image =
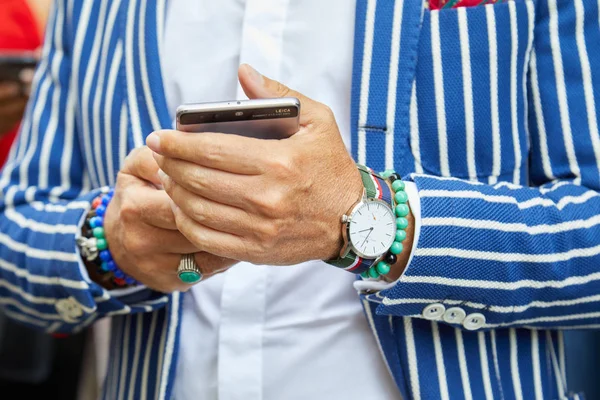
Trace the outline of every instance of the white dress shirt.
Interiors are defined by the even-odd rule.
[[[260,266],[241,263],[222,274],[197,284],[184,296],[179,358],[174,393],[174,400],[281,400],[331,399],[362,400],[399,399],[400,395],[385,365],[354,288],[355,275],[317,261],[289,267]],[[355,3],[347,0],[218,0],[174,0],[169,4],[163,45],[162,63],[167,99],[172,115],[178,104],[246,98],[237,81],[237,69],[240,63],[249,63],[262,73],[330,106],[334,112],[346,145],[350,145],[350,105]]]

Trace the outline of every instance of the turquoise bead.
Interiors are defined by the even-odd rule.
[[[390,252],[397,255],[401,253],[403,251],[403,247],[402,243],[394,241],[390,249]]]
[[[399,191],[395,193],[394,198],[397,203],[405,203],[408,201],[408,197],[405,191]],[[393,183],[397,182],[399,181],[396,181]]]
[[[390,265],[382,261],[378,263],[376,267],[377,271],[380,275],[385,275],[390,272],[391,267]]]
[[[367,270],[365,271],[364,271],[360,274],[362,278],[366,279],[369,278],[368,270]]]
[[[108,246],[106,240],[102,238],[101,238],[97,240],[97,246],[98,250],[105,250]]]
[[[397,217],[405,217],[408,215],[409,211],[409,209],[407,205],[405,204],[398,204],[395,208],[395,212]]]
[[[100,268],[103,272],[108,272],[110,269],[107,262],[102,262]]]
[[[104,238],[104,229],[101,227],[98,227],[94,228],[92,232],[93,232],[94,237],[98,238],[99,239]]]
[[[376,268],[374,267],[370,267],[368,271],[370,277],[375,279],[379,277],[379,274]]]
[[[396,225],[398,229],[406,229],[408,225],[408,220],[404,217],[398,217],[396,220]]]
[[[390,169],[388,169],[380,173],[380,176],[385,179],[389,178],[395,171]]]
[[[395,237],[395,241],[400,242],[401,242],[406,239],[406,231],[404,230],[397,230],[396,233]]]
[[[393,192],[403,191],[405,188],[405,183],[401,180],[397,180],[392,183],[392,189],[395,191]]]

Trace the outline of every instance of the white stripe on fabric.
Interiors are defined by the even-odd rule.
[[[481,367],[482,377],[485,395],[486,400],[493,400],[493,395],[489,371],[489,364],[486,345],[485,334],[484,332],[477,332],[478,340],[480,361]]]
[[[558,347],[559,357],[559,364],[561,372],[561,376],[564,386],[567,387],[566,368],[565,346],[564,345],[564,336],[562,331],[558,331],[557,334]]]
[[[9,220],[13,222],[21,228],[30,230],[36,232],[48,234],[77,234],[79,230],[78,226],[59,224],[48,224],[36,221],[32,219],[28,219],[23,215],[18,212],[12,207],[7,207],[4,211],[4,216]]]
[[[494,363],[494,367],[496,379],[500,393],[500,398],[504,400],[504,396],[501,382],[501,377],[499,365],[497,347],[496,332],[492,330],[490,333],[490,337],[492,348],[493,359]]]
[[[367,0],[367,4],[363,53],[359,107],[358,147],[357,151],[358,161],[361,165],[366,163],[366,132],[364,128],[367,124],[368,111],[372,57],[374,30],[376,4],[376,0]]]
[[[57,331],[59,329],[62,324],[62,322],[53,322],[46,331],[48,333],[53,333]]]
[[[75,201],[71,202],[66,205],[55,204],[49,203],[44,203],[40,201],[35,201],[28,204],[37,211],[44,212],[52,212],[63,213],[68,210],[77,209],[82,209],[86,210],[90,208],[90,203],[86,201]]]
[[[481,199],[493,203],[498,203],[515,204],[521,210],[538,206],[547,207],[554,207],[561,210],[568,205],[575,204],[582,204],[589,200],[600,196],[596,191],[587,191],[580,195],[576,196],[564,196],[557,202],[549,198],[539,197],[532,198],[528,200],[520,202],[514,197],[502,195],[487,195],[478,191],[462,190],[426,190],[419,191],[420,198],[450,198],[473,199]]]
[[[421,399],[417,358],[417,353],[415,343],[414,332],[411,318],[403,317],[404,330],[406,345],[409,379],[412,397],[415,400],[419,400]]]
[[[150,357],[153,352],[153,345],[154,337],[156,330],[156,326],[157,324],[158,312],[153,312],[152,317],[148,334],[146,335],[147,341],[144,358],[143,364],[142,375],[140,385],[141,386],[140,393],[140,399],[146,399],[147,395],[149,380],[148,381],[149,373]]]
[[[94,313],[91,315],[84,321],[80,324],[75,327],[72,332],[75,334],[79,333],[90,326],[89,325],[96,321],[99,316],[99,314]]]
[[[163,53],[162,47],[164,43],[164,36],[165,16],[165,12],[166,0],[156,0],[156,23],[158,46],[159,60],[162,60],[162,51]]]
[[[169,311],[170,313],[168,334],[166,346],[164,350],[164,362],[161,368],[160,383],[160,392],[158,398],[160,400],[166,400],[166,390],[168,382],[170,366],[171,366],[174,347],[176,329],[179,323],[179,311],[180,293],[176,292],[171,295],[171,301]]]
[[[528,72],[530,65],[531,50],[533,46],[534,39],[535,19],[535,13],[533,0],[525,0],[528,24],[527,37],[527,44],[525,52],[522,75],[521,77],[522,85],[522,92],[524,108],[523,111],[523,124],[525,133],[526,145],[526,154],[525,158],[527,158],[531,147],[531,136],[529,126],[529,114],[528,81]],[[528,172],[528,161],[526,160],[525,165],[526,171]],[[529,177],[526,177],[525,185],[529,182]]]
[[[438,377],[438,381],[440,392],[440,399],[445,400],[449,400],[449,396],[448,385],[445,371],[446,369],[444,364],[443,353],[440,336],[439,329],[437,322],[433,321],[431,323],[431,332],[432,330],[434,349],[436,366]]]
[[[128,315],[123,317],[124,329],[123,337],[121,343],[121,366],[119,378],[120,383],[119,385],[118,400],[123,400],[125,391],[125,385],[131,382],[134,379],[127,379],[127,374],[129,366],[129,359],[128,361],[130,338],[130,331],[132,315]]]
[[[14,251],[26,254],[29,257],[49,260],[53,260],[69,262],[79,262],[78,254],[55,251],[44,250],[32,248],[21,242],[17,242],[7,235],[0,232],[0,244],[2,244]]]
[[[19,302],[13,298],[0,298],[0,304],[5,306],[9,305],[14,307],[25,313],[35,317],[47,320],[62,320],[61,315],[55,314],[43,313],[35,309],[26,306]]]
[[[106,184],[111,185],[113,182],[114,169],[112,163],[112,120],[107,120],[105,115],[111,112],[114,101],[113,97],[114,91],[114,81],[111,88],[111,79],[113,76],[114,58],[116,57],[116,52],[113,53],[113,62],[110,69],[108,85],[105,87],[106,70],[108,61],[110,57],[108,49],[114,29],[116,17],[121,4],[121,0],[113,0],[109,12],[102,40],[101,61],[93,104],[94,114],[93,113],[94,129],[94,146],[96,162],[99,166],[101,181],[105,181],[105,175],[108,179],[102,185]],[[103,162],[101,152],[102,145],[100,136],[103,134],[106,159],[107,164],[105,169],[100,167]],[[104,108],[105,132],[101,132],[100,126],[103,113],[100,111],[101,104]],[[107,94],[103,105],[101,100],[103,92]]]
[[[514,392],[516,400],[523,400],[523,395],[521,383],[520,378],[519,366],[518,361],[519,361],[517,340],[515,328],[511,328],[509,331],[510,357],[510,362],[511,374]]]
[[[110,386],[105,388],[105,394],[111,394],[104,397],[112,400],[116,399],[118,394],[119,376],[119,363],[120,359],[119,354],[120,346],[122,343],[122,326],[123,322],[121,318],[117,318],[112,320],[111,335],[111,339],[110,343],[111,347],[109,355],[112,361],[108,372],[112,372],[110,379],[108,379]]]
[[[88,171],[95,186],[106,186],[106,181],[103,175],[105,171],[101,153],[100,138],[101,132],[92,132],[90,128],[90,109],[89,105],[92,82],[97,77],[98,63],[102,41],[103,34],[103,30],[106,26],[105,20],[107,9],[109,2],[100,2],[100,8],[96,30],[93,35],[93,43],[90,55],[84,62],[87,66],[82,91],[82,96],[81,118],[83,121],[83,141],[85,154],[88,155]],[[91,138],[95,136],[94,150],[92,149]],[[97,91],[100,91],[104,87],[97,85]],[[94,154],[94,159],[91,158]]]
[[[569,164],[570,170],[576,177],[574,182],[579,185],[581,181],[581,174],[575,152],[570,119],[564,70],[563,66],[559,35],[558,14],[556,0],[548,0],[550,45],[552,54],[560,117],[565,149]]]
[[[146,18],[147,0],[141,0],[140,8],[139,21],[140,21],[138,33],[139,53],[142,85],[144,94],[146,107],[148,108],[148,112],[152,126],[155,130],[159,130],[161,126],[155,106],[154,101],[149,82],[148,75],[146,55],[146,45],[147,39],[145,30]],[[154,67],[160,69],[161,59],[159,57],[156,61],[159,65]],[[156,40],[161,40],[158,36]],[[143,145],[143,140],[140,145]]]
[[[590,137],[596,160],[600,160],[600,135],[598,127],[599,122],[597,117],[595,100],[593,91],[594,86],[592,82],[592,75],[591,68],[585,41],[585,9],[582,0],[574,0],[576,23],[576,39],[580,62],[582,75],[582,85],[584,90],[584,94]]]
[[[463,391],[464,396],[465,400],[471,400],[473,399],[470,380],[464,345],[463,335],[461,330],[455,329],[456,342],[460,373]]]
[[[10,263],[3,259],[0,259],[0,268],[4,270],[12,273],[21,278],[25,278],[28,282],[38,284],[57,285],[69,288],[87,290],[89,287],[86,282],[66,279],[62,277],[50,277],[43,275],[33,275],[26,269],[18,267],[14,264]]]
[[[435,103],[438,131],[439,152],[440,162],[440,171],[442,176],[450,176],[448,153],[447,133],[444,89],[443,66],[441,50],[441,45],[439,21],[439,11],[433,11],[430,13],[431,31],[431,35],[432,57],[435,98]]]
[[[114,50],[113,57],[110,68],[106,90],[106,100],[104,104],[104,124],[105,128],[112,127],[113,125],[112,104],[114,103],[115,99],[114,95],[120,66],[122,61],[122,46],[121,42],[118,42]],[[113,161],[112,134],[106,134],[105,150],[107,161],[107,167],[108,185],[114,185],[116,176]],[[118,134],[122,134],[121,130]]]
[[[476,180],[477,176],[475,157],[475,143],[474,120],[474,111],[470,53],[470,48],[467,12],[465,7],[458,7],[457,11],[459,31],[459,39],[461,51],[461,56],[463,88],[464,103],[465,123],[467,167],[469,179]]]
[[[515,166],[513,178],[514,183],[520,183],[520,176],[522,160],[521,148],[520,144],[519,125],[517,110],[517,98],[518,94],[517,89],[517,68],[518,44],[519,43],[517,22],[516,13],[516,6],[514,0],[508,3],[510,20],[511,42],[510,84],[511,119],[512,131],[512,137],[514,149],[515,162]]]
[[[533,103],[536,117],[535,117],[537,129],[537,133],[540,147],[539,152],[541,159],[543,171],[546,178],[550,180],[555,179],[551,166],[548,147],[547,138],[543,108],[541,103],[541,99],[537,68],[537,59],[535,50],[533,50],[531,54],[531,83]]]
[[[554,191],[562,187],[568,185],[573,184],[575,183],[571,180],[563,180],[556,182],[548,187],[543,186],[539,188],[541,194],[546,194],[550,192]]]
[[[536,300],[524,305],[504,306],[500,306],[466,301],[446,299],[443,303],[450,305],[460,305],[498,313],[505,313],[509,314],[525,312],[531,308],[546,308],[570,306],[594,302],[600,302],[600,294],[566,300],[544,301]],[[440,299],[422,298],[408,298],[392,299],[385,297],[381,303],[388,306],[407,304],[430,304],[438,302]]]
[[[404,2],[394,2],[394,9],[393,24],[390,55],[389,75],[387,101],[386,122],[387,132],[386,130],[385,155],[385,169],[394,169],[394,147],[395,125],[397,89],[398,73],[400,48],[401,24],[403,12]]]
[[[126,55],[125,59],[127,80],[127,90],[129,111],[131,115],[131,124],[134,143],[136,147],[143,146],[143,135],[141,131],[140,116],[138,106],[138,102],[136,88],[136,73],[134,67],[134,32],[135,22],[137,18],[135,11],[136,6],[138,2],[134,1],[130,1],[127,13],[127,23],[125,45],[125,49]]]
[[[422,218],[421,222],[422,226],[445,226],[462,227],[472,229],[476,229],[493,230],[502,232],[521,233],[525,233],[530,235],[547,234],[557,234],[575,230],[592,228],[600,224],[600,214],[585,220],[576,220],[563,222],[552,225],[542,224],[529,226],[523,223],[507,223],[491,220],[480,220],[450,217],[446,218],[442,217]]]
[[[137,372],[140,361],[140,354],[142,338],[143,317],[143,313],[138,313],[136,317],[136,322],[135,345],[132,362],[130,366],[131,374],[128,400],[136,400],[135,393],[135,388],[138,381],[137,378]]]
[[[532,367],[533,371],[532,376],[535,395],[536,400],[543,400],[542,379],[541,374],[541,370],[539,348],[539,340],[538,331],[534,328],[531,332],[531,337]]]
[[[413,155],[415,162],[415,171],[418,173],[423,173],[423,169],[421,160],[420,147],[420,135],[418,118],[418,105],[416,95],[416,82],[417,81],[413,82],[409,114],[410,112],[410,139],[411,147]]]
[[[57,300],[55,297],[49,297],[35,296],[30,293],[25,291],[20,287],[12,284],[5,280],[0,280],[0,286],[21,297],[25,300],[31,303],[37,304],[41,304],[54,305]]]
[[[584,313],[564,315],[554,316],[550,316],[534,318],[526,319],[514,320],[509,323],[489,324],[485,324],[483,328],[496,328],[507,327],[513,325],[515,326],[545,323],[551,323],[563,321],[567,321],[581,319],[595,319],[600,318],[600,312],[592,312],[588,313]]]
[[[515,290],[525,288],[534,288],[538,289],[545,288],[562,288],[573,285],[581,285],[589,283],[593,281],[600,280],[600,272],[596,272],[591,274],[580,276],[570,276],[562,280],[554,280],[540,281],[528,279],[508,282],[485,280],[463,279],[434,276],[419,276],[403,275],[400,282],[413,283],[435,284],[462,287],[469,287],[481,289],[510,290]]]
[[[167,327],[169,326],[169,322],[167,312],[165,312],[165,316],[160,334],[160,338],[158,350],[157,349],[158,354],[156,366],[156,376],[162,371],[164,358],[166,340],[167,338]],[[162,382],[161,379],[154,378],[155,382],[154,395],[156,397],[160,390],[161,384]]]
[[[5,307],[2,311],[3,314],[11,318],[11,319],[19,321],[24,323],[29,324],[35,325],[41,327],[45,327],[49,324],[45,321],[42,321],[38,319],[32,318],[26,315],[17,313],[12,311]]]
[[[124,102],[121,107],[120,116],[119,139],[119,152],[120,168],[124,165],[128,150],[128,140],[127,142],[128,134],[128,130],[129,120],[127,110]]]
[[[554,262],[567,261],[576,258],[592,257],[600,254],[600,245],[587,248],[572,249],[565,252],[559,252],[551,254],[534,254],[512,253],[505,253],[484,251],[466,250],[455,248],[417,248],[415,252],[415,256],[450,257],[505,262],[553,263]]]
[[[546,331],[546,336],[551,358],[552,365],[554,372],[558,393],[560,398],[562,399],[564,398],[565,388],[562,381],[561,377],[561,373],[558,365],[557,358],[553,341],[550,331]]]

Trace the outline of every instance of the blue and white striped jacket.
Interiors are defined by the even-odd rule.
[[[562,330],[600,327],[600,137],[599,133],[600,91],[600,71],[600,9],[598,0],[517,0],[485,6],[429,12],[420,0],[357,0],[352,116],[354,157],[377,170],[393,167],[418,185],[422,212],[420,240],[408,271],[392,289],[361,297],[388,366],[405,399],[551,399],[578,398],[567,389]],[[33,96],[19,138],[0,177],[0,302],[9,316],[47,332],[76,332],[105,316],[113,316],[112,345],[104,397],[108,399],[170,399],[178,351],[181,294],[164,295],[148,291],[115,297],[80,273],[81,261],[74,240],[88,205],[101,186],[112,185],[128,151],[143,144],[145,136],[153,130],[170,126],[160,69],[165,0],[57,0],[46,37],[45,55],[36,74]],[[421,316],[424,308],[433,303],[484,315],[486,323],[478,332]]]

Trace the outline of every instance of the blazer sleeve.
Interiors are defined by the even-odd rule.
[[[71,50],[70,28],[67,19],[66,1],[57,1],[49,19],[42,59],[36,72],[31,99],[19,134],[13,147],[8,161],[0,175],[0,303],[5,314],[32,327],[58,333],[76,332],[102,316],[148,311],[164,305],[168,300],[167,296],[145,290],[129,293],[121,293],[118,298],[90,280],[86,273],[75,241],[92,199],[98,195],[98,190],[90,190],[89,180],[80,146],[75,113],[76,99],[72,91]]]
[[[394,287],[366,297],[379,303],[377,313],[449,321],[439,310],[457,307],[478,318],[471,319],[471,329],[519,326],[561,329],[574,328],[597,328],[600,324],[600,139],[598,127],[600,112],[600,73],[600,55],[596,49],[600,39],[598,2],[589,0],[560,1],[542,0],[537,2],[535,34],[528,79],[529,130],[530,134],[529,187],[509,184],[488,185],[456,179],[414,174],[410,179],[417,185],[421,202],[421,234],[409,268]]]

